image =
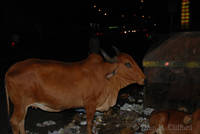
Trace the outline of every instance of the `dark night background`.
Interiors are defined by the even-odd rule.
[[[41,2],[37,0],[33,2],[23,1],[7,1],[7,3],[1,5],[3,10],[1,17],[3,21],[1,21],[1,42],[1,53],[7,51],[6,55],[2,54],[1,58],[6,56],[10,58],[25,57],[37,57],[52,58],[57,57],[63,59],[70,56],[78,55],[78,50],[84,52],[86,51],[86,43],[88,39],[88,3],[81,2],[77,3],[77,1],[64,3],[65,2]],[[20,35],[20,42],[15,47],[11,48],[11,44],[9,44],[13,34],[17,34]]]
[[[168,34],[172,32],[181,31],[180,26],[180,0],[175,1],[173,0],[164,1],[154,0],[145,1],[141,0],[116,1],[112,0],[108,2],[99,0],[93,1],[95,0],[84,2],[80,1],[58,2],[42,2],[37,0],[35,1],[7,1],[3,4],[1,4],[1,10],[0,39],[1,43],[0,47],[1,53],[1,61],[6,61],[10,60],[13,61],[33,57],[47,58],[63,60],[79,60],[82,58],[87,56],[89,51],[88,44],[92,32],[100,32],[101,47],[106,49],[113,45],[115,45],[122,50],[129,52],[137,57],[141,60],[144,54],[148,49],[160,36]],[[191,25],[189,30],[199,30],[199,24],[198,5],[193,0],[191,3]],[[133,23],[135,29],[140,29],[136,33],[125,36],[119,33],[123,26],[130,27],[132,26]],[[19,38],[16,42],[12,37],[19,34]],[[118,29],[108,29],[109,26],[118,26]],[[14,47],[12,47],[12,40],[16,43]],[[104,11],[108,13],[108,16],[103,15]],[[99,7],[103,12],[97,12]],[[94,3],[98,7],[93,8]],[[140,17],[144,15],[144,19]],[[97,23],[99,28],[96,27]]]
[[[27,1],[23,0],[15,1],[6,0],[0,4],[0,57],[1,79],[1,86],[3,89],[3,77],[5,72],[9,66],[17,61],[33,57],[40,58],[53,59],[67,61],[75,61],[80,60],[88,56],[89,48],[89,40],[91,37],[92,33],[96,34],[100,40],[100,46],[112,55],[111,45],[117,46],[120,50],[128,53],[134,57],[137,62],[141,65],[143,56],[147,52],[149,48],[154,47],[156,43],[165,38],[169,34],[174,32],[189,31],[196,31],[200,30],[200,19],[198,1],[191,0],[190,9],[191,17],[190,28],[186,30],[182,30],[180,27],[180,20],[181,0],[145,0],[141,2],[143,0],[109,0],[105,1],[101,0],[91,1],[78,0],[68,1],[55,1],[41,2],[41,0]],[[128,30],[136,29],[138,31],[127,34],[124,34],[123,31]],[[115,26],[118,28],[108,28],[111,26]],[[0,97],[3,99],[2,97],[4,90]],[[101,11],[97,11],[100,7]],[[104,13],[108,13],[108,15],[104,15]],[[93,7],[95,3],[96,8]],[[1,119],[7,117],[0,117]]]

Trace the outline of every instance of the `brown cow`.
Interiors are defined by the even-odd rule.
[[[105,62],[101,56],[97,54],[92,54],[88,56],[85,60],[78,62],[70,63],[66,63],[52,60],[30,59],[16,63],[16,64],[10,67],[6,74],[5,81],[7,95],[7,99],[9,97],[11,101],[14,105],[14,110],[10,121],[12,128],[14,134],[24,134],[26,133],[24,128],[25,118],[27,112],[27,108],[31,106],[40,108],[40,109],[51,112],[57,112],[61,111],[65,109],[82,107],[85,108],[87,117],[87,129],[89,134],[93,134],[91,130],[93,117],[96,110],[100,111],[104,111],[115,105],[117,98],[119,90],[124,87],[128,85],[133,83],[144,84],[145,77],[143,73],[132,57],[124,53],[120,53],[115,59],[113,63]],[[106,55],[103,50],[103,56],[108,59]],[[6,100],[9,102],[9,99]]]
[[[196,127],[197,128],[196,124],[194,125],[192,125],[190,121],[190,115],[184,112],[173,110],[168,110],[170,111],[165,111],[153,112],[150,118],[149,125],[150,123],[150,129],[145,133],[148,134],[184,134],[200,134],[199,131],[197,133],[193,132],[198,130],[193,129]]]

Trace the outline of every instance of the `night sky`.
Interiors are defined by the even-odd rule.
[[[128,38],[121,40],[121,35],[115,36],[114,32],[108,35],[104,34],[102,41],[102,47],[108,44],[116,45],[123,50],[132,50],[136,53],[136,56],[143,55],[150,46],[147,44],[153,42],[154,38],[148,41],[144,36],[146,33],[151,34],[166,34],[173,32],[180,31],[180,0],[175,1],[173,0],[164,1],[156,0],[144,0],[141,7],[141,0],[116,1],[112,0],[111,1],[93,0],[87,2],[83,1],[78,1],[56,2],[58,1],[50,2],[42,2],[38,0],[34,1],[26,1],[22,0],[17,2],[7,0],[5,4],[1,4],[1,30],[0,35],[1,47],[1,60],[19,60],[31,57],[47,58],[63,60],[78,60],[87,56],[88,54],[88,42],[91,35],[91,30],[90,23],[100,24],[103,28],[106,24],[111,26],[116,25],[120,26],[136,22],[140,23],[139,29],[145,28],[149,31],[142,34],[138,33]],[[191,26],[190,30],[199,30],[199,23],[198,6],[193,0],[191,3]],[[143,21],[142,19],[134,19],[130,17],[124,21],[119,17],[123,11],[126,14],[138,15],[143,14],[146,16],[150,16],[148,20]],[[97,13],[91,7],[94,2],[99,7],[106,9],[110,14],[107,18],[101,16]],[[12,44],[12,41],[17,39],[16,44]],[[2,53],[6,51],[6,55]]]

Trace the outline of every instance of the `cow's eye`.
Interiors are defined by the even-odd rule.
[[[131,68],[132,67],[130,63],[128,62],[124,64],[126,65],[125,66],[129,68]]]

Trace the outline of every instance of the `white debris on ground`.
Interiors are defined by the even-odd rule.
[[[136,134],[144,134],[149,128],[149,120],[148,118],[150,115],[154,110],[153,108],[147,107],[149,108],[144,108],[144,103],[143,99],[136,99],[133,97],[129,96],[128,98],[128,102],[124,103],[121,107],[119,104],[114,107],[117,107],[113,110],[109,110],[108,112],[96,112],[95,115],[94,121],[94,125],[92,129],[93,133],[98,134],[104,133],[104,134],[108,133],[116,130],[116,134],[131,134],[129,133]],[[53,131],[48,131],[48,134],[85,134],[87,133],[86,129],[87,125],[86,118],[85,110],[83,109],[78,109],[76,110],[77,114],[77,118],[73,120],[63,128]],[[45,121],[42,123],[37,123],[36,126],[39,127],[44,127],[54,125],[56,125],[56,122],[49,120],[51,121]],[[143,92],[139,92],[140,96],[145,94]],[[36,134],[34,133],[28,132],[28,134]],[[83,130],[82,128],[84,128],[84,132]]]
[[[30,130],[26,130],[26,133],[29,134],[38,134],[40,133],[32,132],[28,131]]]
[[[142,132],[144,132],[148,130],[149,128],[149,124],[147,118],[143,117],[140,117],[136,120],[138,124],[140,124],[141,133]]]
[[[131,104],[125,103],[121,108],[120,106],[120,110],[129,111],[134,111],[140,114],[142,114],[143,110],[143,103],[142,105],[136,104]]]
[[[153,108],[145,108],[144,109],[143,104],[131,104],[125,103],[121,108],[120,106],[120,110],[129,111],[134,111],[140,115],[139,118],[136,119],[137,124],[139,124],[139,127],[135,126],[137,127],[133,126],[135,127],[135,130],[139,130],[140,128],[140,132],[136,132],[135,134],[143,133],[149,129],[149,121],[146,117],[150,116],[151,114],[154,110]]]
[[[154,110],[153,108],[147,108],[143,110],[143,112],[146,116],[150,116],[151,114]]]
[[[63,128],[61,128],[58,130],[51,132],[52,131],[48,131],[48,134],[80,134],[80,126],[76,125],[75,126],[75,122],[73,119],[73,121]]]
[[[56,122],[51,120],[47,121],[42,122],[44,123],[37,123],[36,126],[39,127],[45,127],[49,126],[56,125]]]

